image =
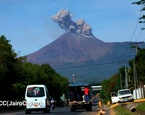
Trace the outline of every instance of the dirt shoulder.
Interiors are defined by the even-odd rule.
[[[110,107],[109,115],[116,115],[116,112],[111,108]]]

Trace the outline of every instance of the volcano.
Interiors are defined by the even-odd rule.
[[[52,66],[56,71],[57,72],[66,77],[71,81],[72,79],[72,75],[75,74],[77,79],[77,80],[82,81],[88,82],[97,81],[101,81],[109,77],[117,72],[119,68],[123,65],[125,60],[128,60],[134,57],[135,53],[134,49],[130,48],[129,42],[119,42],[107,43],[102,41],[95,37],[87,37],[69,32],[67,32],[51,43],[45,46],[39,50],[35,52],[28,55],[27,56],[27,61],[32,63],[41,64],[48,64]]]
[[[135,50],[131,48],[129,44],[131,42],[115,42],[109,43],[102,41],[94,36],[92,32],[92,29],[90,25],[88,25],[84,19],[80,19],[76,21],[72,20],[72,15],[69,10],[61,9],[59,12],[52,17],[52,20],[57,23],[60,27],[66,31],[66,33],[61,36],[51,43],[45,46],[39,50],[31,54],[27,55],[27,61],[32,63],[41,64],[48,64],[52,66],[56,71],[57,72],[66,77],[71,81],[74,79],[74,74],[77,81],[86,82],[99,82],[107,78],[108,78],[117,73],[118,69],[135,56]],[[142,44],[144,48],[145,44]]]
[[[94,37],[85,37],[80,35],[76,35],[71,33],[66,33],[53,42],[44,47],[38,51],[27,56],[27,60],[33,63],[41,64],[46,63],[74,63],[88,61],[96,61],[102,57],[106,56],[108,53],[108,52],[112,51],[112,49],[113,45],[104,42]]]

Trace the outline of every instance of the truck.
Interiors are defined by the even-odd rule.
[[[122,90],[118,90],[118,93],[114,92],[111,92],[111,98],[112,104],[117,103],[126,102],[130,102],[134,101],[133,96],[131,93],[130,89],[120,89]]]
[[[69,89],[68,87],[69,92],[69,96],[67,97],[69,97],[68,101],[69,99],[69,104],[71,112],[74,112],[78,109],[85,109],[87,111],[92,111],[92,104],[93,106],[91,99],[91,86],[89,84],[85,83],[76,82],[78,83],[73,83],[69,84]],[[87,87],[88,87],[90,91],[89,92],[89,101],[87,102],[85,102],[84,97],[84,88]]]

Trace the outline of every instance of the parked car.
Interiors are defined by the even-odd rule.
[[[130,102],[134,101],[133,96],[131,93],[130,89],[120,89],[122,90],[118,90],[118,93],[114,92],[111,92],[111,100],[113,104],[119,102],[119,103],[122,102]]]

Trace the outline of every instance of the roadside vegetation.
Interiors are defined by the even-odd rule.
[[[113,109],[113,110],[115,113],[115,115],[138,115],[138,114],[134,112],[130,112],[130,111],[121,106],[118,106]]]
[[[145,111],[145,102],[141,102],[143,103],[139,103],[136,108],[136,111],[134,112],[132,112],[122,106],[118,106],[114,108],[113,107],[113,112],[114,114],[112,115],[144,115]]]
[[[128,87],[133,93],[133,89],[135,89],[135,85],[134,85],[136,81],[138,81],[136,85],[136,88],[143,87],[143,86],[145,83],[145,59],[144,61],[145,57],[145,48],[138,48],[138,52],[135,57],[136,58],[131,59],[130,61],[129,59],[128,65],[129,63],[129,67],[126,68],[125,66],[119,68],[117,73],[112,76],[108,79],[102,81],[102,89],[100,95],[103,100],[104,98],[104,102],[107,103],[107,101],[111,101],[111,92],[116,92],[120,89],[126,88],[125,79],[126,74],[125,71],[127,71]],[[134,79],[136,76],[136,74],[138,79],[136,80]],[[133,69],[136,68],[136,71]]]
[[[145,113],[145,102],[143,102],[139,104],[138,105],[136,108],[136,109]]]
[[[0,101],[5,100],[22,101],[24,100],[25,90],[26,86],[30,84],[43,84],[47,86],[48,87],[50,96],[54,98],[55,100],[59,100],[59,98],[62,94],[66,94],[67,96],[68,86],[69,83],[67,78],[57,73],[56,72],[49,64],[41,64],[43,65],[34,64],[27,62],[26,61],[26,57],[19,57],[17,53],[13,50],[9,40],[8,41],[4,35],[3,35],[1,36],[0,37]],[[1,110],[3,108],[1,107],[0,107]]]
[[[123,65],[125,66],[123,66],[119,68],[117,73],[111,76],[110,79],[105,79],[107,80],[102,81],[102,90],[100,95],[103,100],[104,98],[104,102],[107,103],[107,101],[111,101],[111,97],[110,93],[112,92],[116,92],[120,89],[127,88],[125,80],[127,75],[128,83],[128,87],[133,93],[133,89],[139,88],[143,88],[143,85],[145,85],[145,53],[145,48],[140,48],[136,45],[138,44],[135,44],[131,46],[132,49],[133,47],[135,51],[136,49],[136,54],[134,58],[128,61],[126,60],[124,60]],[[138,0],[137,2],[133,2],[132,4],[139,5],[143,6],[141,10],[141,11],[145,11],[145,1],[143,0]],[[143,13],[141,17],[139,17],[139,23],[145,23],[145,16]],[[145,29],[145,28],[140,28],[143,30]],[[126,65],[129,65],[129,67],[127,66]]]

